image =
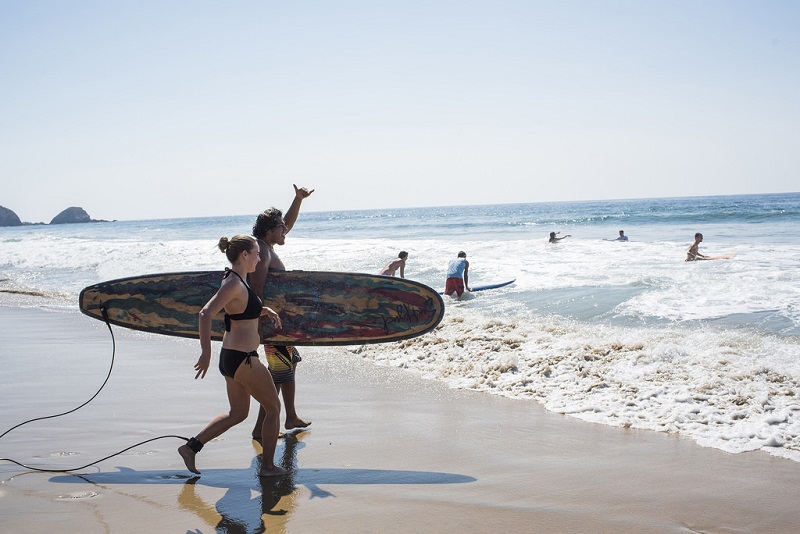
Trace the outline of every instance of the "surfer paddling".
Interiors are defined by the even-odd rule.
[[[257,350],[260,343],[260,317],[267,316],[278,329],[282,325],[277,313],[262,304],[261,298],[244,282],[248,274],[254,271],[259,260],[259,247],[255,239],[249,236],[237,235],[230,239],[220,238],[218,245],[232,264],[232,269],[227,269],[219,289],[199,312],[199,335],[202,352],[194,368],[197,372],[195,378],[204,378],[210,365],[212,317],[225,310],[225,328],[219,360],[219,369],[226,382],[230,411],[219,415],[202,430],[177,449],[189,471],[200,474],[195,464],[196,456],[205,444],[247,418],[252,396],[266,412],[261,431],[263,451],[259,476],[278,476],[287,474],[286,470],[274,464],[274,455],[278,438],[280,418],[280,403],[276,389],[270,377],[268,369],[259,360]]]
[[[286,236],[293,227],[298,217],[302,201],[314,192],[304,187],[300,188],[293,184],[295,197],[284,217],[281,211],[273,207],[258,215],[252,230],[253,235],[260,243],[260,260],[250,279],[253,290],[259,295],[263,295],[269,271],[286,271],[285,266],[273,247],[284,245]],[[300,354],[296,347],[265,344],[264,348],[270,374],[277,390],[282,395],[286,417],[284,428],[288,430],[308,427],[312,422],[301,419],[297,414],[295,404],[295,394],[296,390],[295,375],[297,365],[301,360]],[[259,412],[252,434],[253,439],[261,440],[261,429],[265,414],[262,407]]]
[[[571,236],[572,235],[568,234],[562,237],[557,237],[557,235],[561,233],[559,232],[550,232],[549,237],[549,243],[556,243]]]
[[[398,257],[392,260],[383,268],[379,274],[389,276],[395,276],[396,271],[399,269],[400,273],[400,278],[404,278],[404,269],[408,256],[408,252],[402,250],[398,255]]]

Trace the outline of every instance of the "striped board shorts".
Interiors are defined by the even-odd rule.
[[[294,382],[294,365],[302,360],[298,350],[293,346],[284,346],[264,345],[268,368],[275,384],[289,383]]]

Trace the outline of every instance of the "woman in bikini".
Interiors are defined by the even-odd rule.
[[[211,331],[212,317],[224,310],[226,330],[224,334],[220,355],[219,368],[226,380],[230,411],[217,416],[199,433],[177,449],[190,472],[200,474],[195,465],[195,457],[205,444],[247,418],[251,396],[263,407],[266,413],[261,432],[263,449],[260,476],[277,476],[287,474],[286,470],[275,465],[274,457],[279,431],[280,405],[278,395],[268,370],[260,361],[256,350],[260,343],[259,323],[262,315],[268,316],[279,329],[281,325],[278,315],[268,307],[263,307],[261,299],[250,288],[245,281],[247,274],[253,272],[259,260],[259,248],[256,240],[249,236],[237,235],[230,239],[221,238],[218,245],[232,264],[232,269],[226,271],[220,288],[199,313],[199,333],[201,348],[201,355],[194,367],[197,373],[195,378],[204,378],[210,364],[211,354]]]

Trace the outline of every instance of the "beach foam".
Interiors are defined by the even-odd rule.
[[[526,321],[478,317],[466,302],[448,306],[446,318],[434,333],[393,345],[359,347],[350,350],[375,363],[413,370],[426,377],[444,381],[452,387],[471,389],[516,398],[537,400],[549,410],[598,423],[676,433],[690,437],[702,445],[733,452],[762,450],[800,462],[800,363],[796,358],[798,344],[779,339],[711,328],[691,329],[672,327],[635,331],[620,327],[584,324],[565,318],[530,318]]]

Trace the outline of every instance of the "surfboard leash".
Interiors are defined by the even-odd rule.
[[[110,367],[106,377],[102,384],[95,394],[87,401],[75,408],[62,413],[34,418],[28,420],[20,423],[10,428],[1,434],[0,435],[0,439],[10,432],[22,426],[32,422],[54,418],[66,415],[74,412],[83,407],[96,398],[107,383],[110,378],[114,366],[116,347],[115,338],[108,319],[108,315],[105,307],[101,305],[101,312],[111,335],[112,343],[112,354]]]
[[[6,458],[0,458],[0,461],[6,461],[12,463],[29,470],[44,472],[65,473],[69,473],[73,471],[79,471],[96,464],[124,453],[134,448],[153,441],[169,438],[177,438],[186,441],[190,439],[185,437],[176,435],[165,435],[149,439],[130,446],[124,449],[100,459],[82,466],[66,469],[40,468],[29,466],[15,460]]]
[[[34,418],[22,422],[8,429],[0,435],[0,439],[12,431],[22,426],[32,422],[54,418],[66,415],[72,413],[85,406],[95,399],[106,385],[110,378],[113,368],[115,360],[116,346],[115,338],[105,306],[101,304],[100,309],[107,327],[110,333],[112,342],[112,349],[111,364],[106,377],[99,389],[94,394],[90,399],[75,408],[62,413]],[[0,458],[0,461],[4,461],[16,464],[23,468],[36,471],[47,472],[66,473],[81,470],[126,452],[131,449],[156,440],[168,438],[177,438],[188,442],[189,438],[176,435],[164,435],[139,442],[115,453],[80,467],[65,469],[60,469],[38,468],[30,466],[9,458]]]

